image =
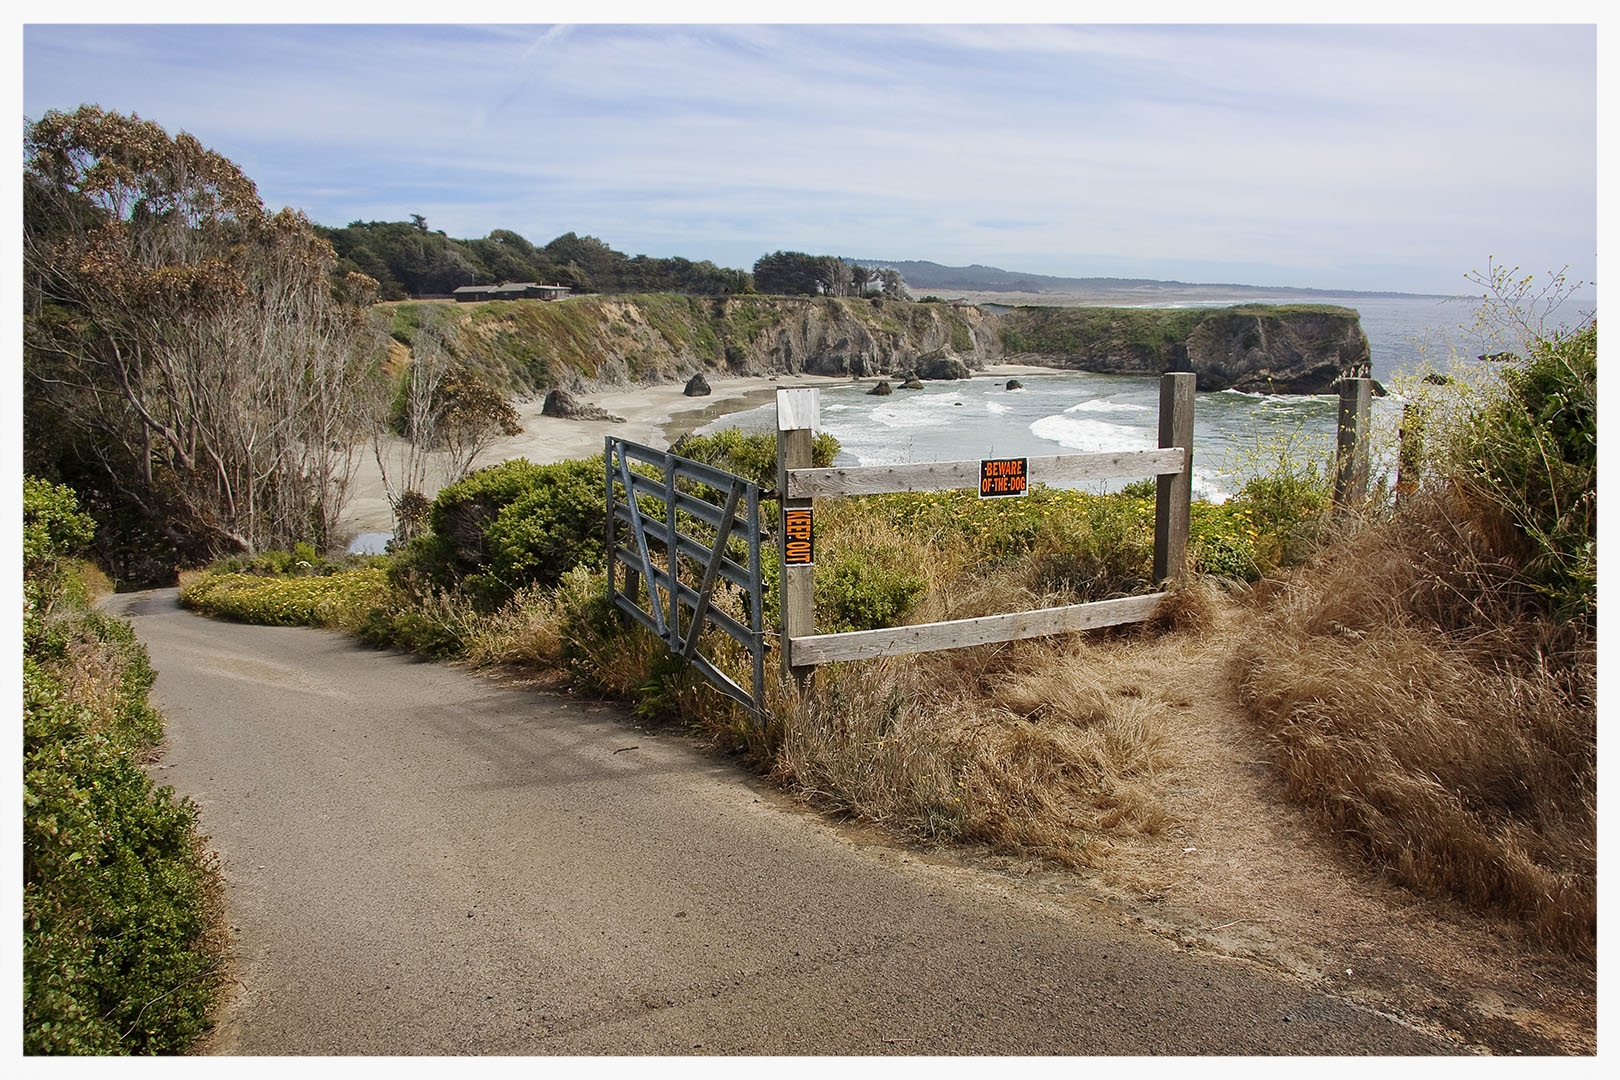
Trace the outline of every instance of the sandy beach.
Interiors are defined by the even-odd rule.
[[[876,378],[857,380],[844,376],[781,375],[777,376],[726,377],[707,375],[712,391],[708,396],[686,397],[683,382],[607,389],[574,395],[579,402],[596,405],[625,422],[567,419],[542,416],[542,398],[515,403],[523,429],[520,435],[499,439],[476,460],[479,467],[521,457],[537,464],[602,455],[604,437],[612,435],[664,449],[683,433],[728,413],[737,412],[768,402],[776,389],[788,387],[835,387],[861,382],[875,384]],[[377,463],[368,445],[360,459],[351,488],[351,497],[340,520],[337,538],[345,544],[358,534],[391,532],[393,523]],[[1051,368],[1017,364],[995,364],[975,372],[974,378],[1007,378],[1051,372]]]

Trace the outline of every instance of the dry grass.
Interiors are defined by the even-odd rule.
[[[1436,498],[1338,540],[1278,591],[1235,657],[1242,701],[1269,734],[1292,798],[1318,808],[1328,822],[1408,886],[1429,895],[1447,895],[1519,917],[1539,938],[1579,956],[1593,956],[1596,930],[1596,770],[1595,653],[1580,629],[1542,617],[1515,572],[1518,556],[1508,531],[1491,514]]]
[[[1164,799],[1164,779],[1175,758],[1165,734],[1168,703],[1134,682],[1120,683],[1115,653],[1129,644],[1068,636],[818,669],[808,691],[785,700],[773,775],[825,807],[928,840],[977,842],[1000,852],[1038,856],[1073,866],[1095,865],[1105,858],[1112,838],[1159,834],[1172,820]]]
[[[564,624],[567,611],[567,595],[561,592],[534,587],[529,587],[518,591],[505,605],[484,619],[464,640],[465,658],[476,666],[506,665],[544,669],[560,666],[564,660],[566,647]]]

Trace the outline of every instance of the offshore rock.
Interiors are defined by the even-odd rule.
[[[872,389],[866,392],[870,396],[887,396],[893,394],[893,388],[887,380],[880,380]]]
[[[1011,379],[1006,384],[1005,389],[1009,391],[1016,390],[1024,388],[1022,382],[1016,379]]]
[[[914,373],[924,380],[949,380],[966,379],[971,377],[971,370],[951,349],[945,348],[931,351],[917,358]]]
[[[914,390],[918,390],[925,389],[924,383],[912,373],[901,385],[901,389]]]

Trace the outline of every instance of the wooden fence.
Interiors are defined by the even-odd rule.
[[[814,633],[814,500],[834,496],[979,487],[981,494],[1014,494],[1039,481],[1047,484],[1129,477],[1157,476],[1154,579],[1160,585],[1183,574],[1190,516],[1195,375],[1169,372],[1160,380],[1159,449],[989,461],[973,460],[882,466],[811,468],[812,430],[819,425],[819,389],[778,390],[778,490],[782,504],[778,551],[782,559],[781,630],[783,670],[802,680],[814,666],[834,661],[873,658],[978,645],[1140,621],[1149,617],[1164,593],[934,623],[833,634]]]
[[[777,539],[781,567],[780,650],[783,671],[801,681],[819,664],[965,647],[1143,621],[1150,617],[1165,592],[934,623],[819,635],[814,628],[815,501],[832,497],[979,487],[981,497],[1019,496],[1032,485],[1150,476],[1157,478],[1153,579],[1160,587],[1184,573],[1189,530],[1196,377],[1190,373],[1168,373],[1161,378],[1158,449],[1011,459],[979,459],[900,465],[812,468],[812,431],[819,426],[819,389],[784,389],[777,392],[777,497],[781,508]],[[759,715],[764,709],[764,652],[761,499],[770,497],[747,480],[688,459],[609,436],[605,444],[609,597],[614,606],[651,629],[728,694]],[[1339,507],[1359,504],[1368,497],[1371,379],[1353,379],[1341,383],[1334,498]],[[743,688],[697,649],[702,630],[712,624],[743,645],[751,662],[752,688]],[[744,591],[746,611],[741,621],[713,607],[714,588],[724,580]],[[683,565],[690,565],[699,580],[683,581]]]

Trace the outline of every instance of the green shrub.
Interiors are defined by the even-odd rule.
[[[34,477],[25,477],[23,495],[23,554],[25,575],[36,575],[54,567],[58,560],[82,551],[92,542],[94,531],[94,521],[79,509],[77,499],[71,489]]]
[[[531,584],[554,584],[563,572],[578,564],[601,565],[606,509],[601,459],[581,459],[539,466],[520,458],[480,470],[439,493],[428,516],[428,532],[414,539],[394,562],[393,580],[405,589],[460,589],[482,610],[495,610],[518,589]]]
[[[467,636],[462,612],[457,610],[453,598],[438,594],[430,598],[416,597],[414,602],[394,607],[374,607],[369,610],[354,631],[361,640],[381,648],[393,648],[440,658],[456,657],[462,653]]]
[[[1577,332],[1538,338],[1530,345],[1529,356],[1503,368],[1500,391],[1466,425],[1453,449],[1452,476],[1476,496],[1499,507],[1530,545],[1532,553],[1522,571],[1559,614],[1580,619],[1593,619],[1596,605],[1597,327],[1594,321]]]
[[[504,507],[484,533],[490,562],[486,571],[466,577],[463,587],[471,596],[490,607],[497,607],[524,585],[554,586],[573,567],[602,568],[605,558],[605,506],[601,465],[595,461],[564,462],[546,475],[540,484]]]
[[[1031,582],[1039,592],[1066,592],[1082,600],[1099,600],[1139,593],[1151,587],[1154,533],[1154,496],[1143,497],[1139,488],[1115,494],[1065,493],[1065,497],[1051,499],[1037,526],[1029,555]]]
[[[357,622],[357,614],[387,604],[389,597],[388,573],[382,566],[370,565],[317,577],[274,577],[223,570],[211,571],[188,583],[180,592],[181,605],[209,615],[252,624],[292,626],[299,625],[351,628]]]
[[[1332,486],[1329,477],[1313,462],[1281,462],[1272,472],[1251,477],[1232,502],[1247,509],[1257,570],[1264,571],[1299,562],[1308,555],[1316,526],[1322,523],[1332,507]]]
[[[328,575],[366,563],[372,556],[346,556],[331,560],[322,557],[310,543],[300,541],[295,543],[290,551],[272,549],[249,554],[230,556],[213,563],[211,568],[217,571],[269,577]]]
[[[1252,507],[1237,499],[1220,504],[1199,501],[1192,504],[1189,527],[1188,560],[1194,572],[1219,577],[1240,580],[1252,580],[1259,577],[1261,572],[1256,545],[1258,538]]]
[[[816,624],[818,632],[829,633],[864,630],[897,625],[916,603],[926,589],[927,579],[917,566],[906,562],[906,551],[896,548],[848,553],[818,566],[815,586]]]
[[[170,788],[156,788],[138,765],[130,748],[103,734],[61,738],[50,730],[77,726],[55,697],[61,689],[35,666],[25,665],[24,725],[36,746],[24,756],[24,1049],[27,1054],[180,1052],[208,1028],[207,1013],[217,989],[209,978],[218,961],[206,942],[214,910],[214,870],[195,833],[196,809],[188,800],[175,801]]]
[[[218,873],[195,831],[196,808],[153,784],[137,760],[162,737],[162,719],[146,701],[155,674],[128,624],[90,610],[57,560],[90,540],[90,529],[70,491],[29,480],[25,484],[25,582],[28,587],[23,639],[23,1049],[31,1055],[183,1052],[206,1029],[217,986]]]

